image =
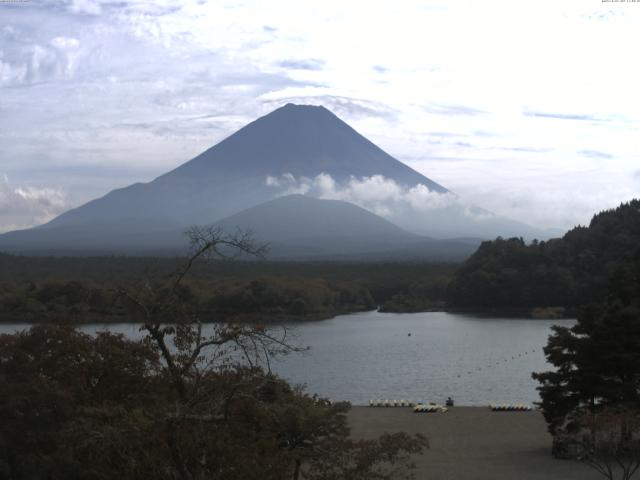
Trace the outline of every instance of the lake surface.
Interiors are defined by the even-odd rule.
[[[308,353],[287,356],[273,362],[272,369],[294,383],[307,384],[307,391],[336,400],[348,400],[357,405],[368,404],[370,399],[403,399],[442,402],[450,395],[459,405],[487,405],[491,403],[532,403],[539,400],[536,389],[537,383],[531,379],[531,372],[549,370],[542,351],[553,324],[572,325],[574,320],[539,320],[512,318],[493,318],[438,312],[403,314],[366,312],[340,316],[324,321],[290,324],[297,344],[311,347]],[[132,338],[140,338],[139,326],[130,324],[82,325],[81,330],[91,333],[106,329],[123,333]],[[10,333],[29,327],[23,324],[0,324],[0,333]]]

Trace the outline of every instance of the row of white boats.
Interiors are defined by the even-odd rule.
[[[493,411],[532,411],[533,407],[523,404],[501,404],[499,405],[489,405],[489,408]]]

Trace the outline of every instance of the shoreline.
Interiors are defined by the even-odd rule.
[[[395,312],[378,308],[369,310],[355,310],[308,314],[302,317],[294,315],[277,314],[235,315],[234,321],[238,323],[274,325],[273,324],[318,322],[333,319],[340,316],[372,312],[384,314],[409,315],[424,313],[447,313],[465,315],[481,318],[488,317],[510,319],[508,318],[546,320],[574,320],[576,312],[571,309],[567,309],[562,316],[555,315],[533,314],[536,309],[504,309],[500,308],[488,309],[441,308],[407,312]],[[75,316],[67,314],[61,314],[59,318],[48,318],[42,319],[42,315],[33,314],[17,315],[0,314],[0,324],[20,324],[29,325],[52,324],[78,325],[97,324],[136,324],[143,323],[141,319],[130,316],[118,316],[98,314],[87,314]],[[208,324],[225,323],[224,317],[231,318],[234,314],[210,314],[202,316],[202,324]],[[37,318],[24,319],[24,316],[32,316]]]

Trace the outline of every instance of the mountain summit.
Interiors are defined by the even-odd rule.
[[[390,156],[324,107],[316,106],[287,104],[248,125],[200,155],[158,179],[182,177],[192,178],[203,175],[213,178],[256,177],[264,181],[267,176],[290,174],[296,177],[312,178],[322,173],[328,173],[338,182],[347,181],[352,177],[361,178],[377,174],[392,179],[406,186],[411,186],[422,183],[431,190],[443,193],[448,190]]]

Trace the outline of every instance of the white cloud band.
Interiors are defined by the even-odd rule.
[[[70,207],[66,194],[62,189],[45,187],[23,186],[17,186],[11,185],[7,176],[3,174],[0,178],[0,233],[18,229],[23,229],[47,222]]]
[[[451,192],[441,193],[430,190],[423,184],[419,184],[413,187],[404,187],[393,180],[380,175],[359,178],[351,177],[347,183],[343,185],[338,183],[332,176],[326,173],[322,173],[313,178],[303,177],[296,178],[290,173],[286,173],[278,177],[268,176],[265,181],[266,185],[279,189],[280,195],[299,194],[311,195],[318,198],[348,201],[382,216],[390,216],[408,208],[417,212],[435,210],[460,204],[459,198]]]

